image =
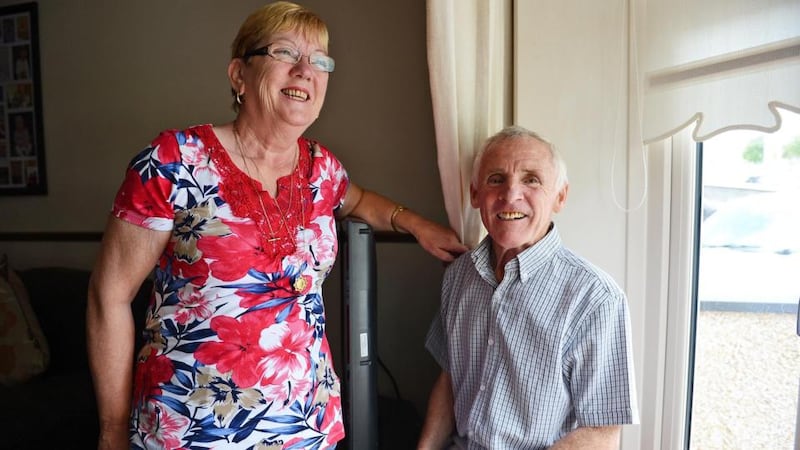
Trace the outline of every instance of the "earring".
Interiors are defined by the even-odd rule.
[[[235,100],[238,105],[242,105],[242,93],[241,95],[238,91],[235,95]]]

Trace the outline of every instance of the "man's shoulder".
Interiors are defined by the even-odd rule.
[[[570,249],[562,246],[555,257],[559,264],[563,264],[571,267],[575,281],[583,284],[592,285],[605,290],[610,294],[624,297],[624,293],[619,285],[609,273],[589,260]]]
[[[474,271],[474,263],[472,254],[474,250],[470,250],[460,255],[445,268],[445,278],[451,278],[461,276],[470,271]]]

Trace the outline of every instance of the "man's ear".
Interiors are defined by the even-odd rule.
[[[476,209],[478,209],[480,205],[478,203],[478,194],[477,190],[471,182],[469,188],[470,192],[470,196],[471,206]]]
[[[568,195],[569,186],[566,182],[562,189],[558,192],[555,203],[553,207],[553,212],[556,213],[560,212],[564,206]]]

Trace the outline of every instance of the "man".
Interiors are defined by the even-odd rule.
[[[470,191],[472,207],[478,208],[488,235],[476,249],[461,256],[447,269],[443,283],[441,308],[429,331],[426,346],[443,369],[431,392],[427,415],[419,444],[420,449],[460,448],[465,449],[617,449],[622,425],[639,422],[634,387],[629,317],[625,295],[608,275],[564,247],[551,217],[565,205],[568,189],[565,164],[550,143],[522,127],[508,127],[489,139],[474,161]]]

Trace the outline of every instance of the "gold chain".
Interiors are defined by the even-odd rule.
[[[266,241],[272,243],[281,239],[275,232],[264,204],[261,191],[256,187],[253,176],[250,171],[248,161],[249,157],[245,156],[236,123],[234,122],[232,128],[237,147],[237,151],[242,158],[245,171],[250,179],[250,184],[259,202],[260,208],[269,228],[270,236]],[[276,194],[272,199],[280,218],[281,224],[291,240],[291,247],[296,248],[296,239],[295,235],[286,223],[286,216],[277,201],[278,187],[276,179]],[[296,149],[292,171],[290,175],[289,200],[288,207],[291,209],[293,203],[294,191],[294,174],[299,164],[299,145],[296,143]],[[301,229],[305,229],[305,216],[304,205],[302,197],[302,192],[299,192],[301,215],[298,225]],[[259,181],[263,180],[257,164],[253,161],[258,177]],[[297,188],[299,191],[300,187],[298,184]]]

